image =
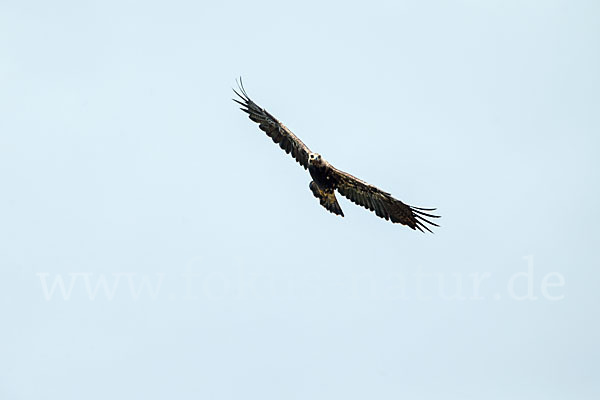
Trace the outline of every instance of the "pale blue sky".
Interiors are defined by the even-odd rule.
[[[166,399],[597,399],[600,395],[598,324],[600,164],[600,4],[594,1],[440,1],[333,3],[146,1],[1,1],[0,8],[0,301],[3,323],[0,332],[0,398],[5,399]],[[343,199],[344,220],[327,213],[310,194],[308,174],[269,140],[231,101],[236,77],[242,75],[249,95],[290,127],[306,144],[337,166],[419,207],[438,207],[442,227],[430,236],[385,221]]]

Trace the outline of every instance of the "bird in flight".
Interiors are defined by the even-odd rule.
[[[374,212],[378,216],[394,223],[399,223],[422,232],[427,231],[432,232],[428,226],[439,226],[427,218],[439,218],[439,216],[431,214],[436,208],[421,208],[408,205],[393,197],[388,193],[332,166],[320,154],[312,152],[308,147],[283,124],[263,108],[252,101],[247,94],[240,79],[238,86],[239,91],[233,90],[240,99],[232,99],[242,106],[241,110],[248,114],[250,119],[259,124],[259,128],[263,131],[282,149],[289,154],[301,165],[308,170],[313,180],[309,183],[309,188],[323,207],[334,214],[344,217],[344,215],[335,195],[336,190],[343,196],[356,204]]]

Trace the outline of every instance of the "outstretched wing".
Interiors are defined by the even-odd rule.
[[[240,81],[238,85],[239,91],[234,90],[239,99],[232,99],[242,106],[241,110],[247,113],[251,120],[259,124],[259,128],[262,130],[287,153],[292,155],[292,157],[306,169],[308,168],[308,157],[311,150],[284,125],[264,109],[259,106],[249,98],[244,88],[240,77]]]
[[[434,226],[439,226],[426,218],[439,218],[439,216],[425,213],[436,210],[410,206],[396,199],[389,194],[347,173],[331,167],[336,180],[338,192],[356,204],[375,212],[377,216],[396,223],[400,223],[408,226],[413,229],[418,229],[423,232],[425,230],[432,232],[426,224]]]

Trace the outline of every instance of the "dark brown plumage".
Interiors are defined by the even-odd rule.
[[[311,152],[307,146],[284,125],[264,109],[259,106],[248,97],[240,78],[239,91],[233,90],[239,98],[233,100],[242,106],[241,110],[247,113],[251,120],[259,124],[259,128],[265,132],[269,137],[306,169],[308,169],[313,179],[309,186],[314,196],[319,198],[321,205],[329,211],[337,215],[344,216],[335,196],[335,190],[356,204],[375,212],[377,216],[395,223],[400,223],[414,229],[431,231],[427,225],[439,226],[426,218],[438,218],[440,217],[429,213],[436,210],[431,208],[420,208],[407,205],[396,199],[386,192],[334,167],[322,158],[319,154]]]

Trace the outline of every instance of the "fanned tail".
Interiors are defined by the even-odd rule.
[[[324,190],[318,187],[318,185],[312,180],[309,185],[309,186],[314,196],[320,200],[320,204],[329,211],[334,214],[344,217],[343,212],[336,198],[334,190],[328,191]]]

